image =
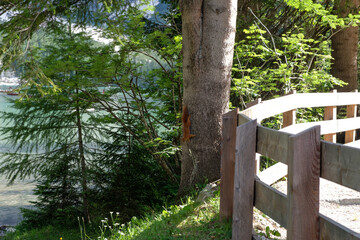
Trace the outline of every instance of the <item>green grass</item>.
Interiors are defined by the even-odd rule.
[[[183,204],[177,205],[173,205],[168,208],[164,208],[162,212],[150,214],[142,218],[133,217],[131,221],[126,224],[121,224],[116,221],[116,213],[111,213],[110,219],[103,219],[98,231],[94,234],[92,229],[92,236],[85,236],[84,227],[78,227],[74,229],[63,229],[59,227],[47,227],[23,233],[17,232],[9,234],[3,239],[10,240],[59,240],[61,236],[63,240],[93,240],[97,239],[104,240],[126,240],[130,239],[139,240],[155,240],[187,239],[185,240],[199,239],[203,240],[210,239],[231,239],[231,224],[228,222],[219,222],[219,193],[216,193],[216,196],[202,203],[197,203],[188,197]]]
[[[109,220],[103,221],[101,240],[126,240],[130,239],[139,240],[156,240],[185,239],[189,240],[194,239],[199,239],[203,240],[210,239],[231,239],[231,224],[228,222],[219,222],[219,195],[210,199],[203,203],[197,203],[188,198],[184,204],[171,206],[170,208],[165,209],[160,213],[154,214],[141,219],[133,218],[128,224],[124,225],[116,224],[108,225]]]
[[[40,229],[36,229],[29,231],[25,232],[21,232],[17,231],[16,232],[7,234],[5,237],[0,237],[0,239],[9,240],[59,240],[61,236],[63,240],[71,239],[76,240],[82,239],[80,237],[80,232],[78,228],[70,229],[64,229],[60,227],[52,226],[47,226],[45,227]]]

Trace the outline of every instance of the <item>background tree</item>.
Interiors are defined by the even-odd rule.
[[[340,91],[349,92],[358,89],[358,81],[357,77],[358,73],[358,66],[357,62],[358,48],[359,28],[356,24],[350,23],[350,26],[346,27],[338,27],[334,30],[335,32],[331,39],[332,53],[333,60],[331,70],[331,74],[347,83],[348,84],[337,89]],[[356,14],[359,12],[359,8],[360,0],[336,0],[334,4],[334,12],[340,17],[346,17],[350,14]]]
[[[4,113],[2,117],[15,123],[1,130],[7,135],[9,141],[15,146],[19,146],[14,153],[6,154],[6,160],[1,162],[1,173],[7,174],[9,178],[13,180],[18,177],[34,176],[39,182],[37,193],[42,196],[38,206],[40,211],[45,215],[42,219],[53,215],[52,219],[62,218],[68,209],[76,210],[80,207],[85,220],[90,222],[88,188],[89,158],[95,158],[97,153],[90,145],[96,143],[100,132],[96,125],[88,121],[89,117],[87,111],[93,105],[93,101],[81,93],[81,89],[93,87],[90,82],[95,80],[89,69],[94,68],[97,63],[92,61],[91,55],[100,50],[89,47],[92,40],[88,37],[79,34],[75,35],[71,31],[71,26],[68,31],[56,33],[56,40],[52,46],[44,46],[47,52],[35,49],[28,50],[31,56],[24,66],[27,73],[34,65],[30,62],[38,60],[38,66],[47,78],[51,79],[57,87],[61,88],[61,92],[55,95],[45,95],[37,91],[33,86],[28,89],[29,98],[18,101],[14,106],[19,110],[14,113]],[[105,58],[103,58],[103,71],[108,70],[104,66]],[[79,196],[83,201],[78,202]],[[102,75],[99,71],[97,77]],[[80,190],[75,186],[81,186]]]
[[[191,123],[190,130],[194,137],[182,143],[182,163],[181,182],[179,192],[180,195],[184,193],[192,186],[196,183],[202,182],[206,180],[212,181],[218,179],[220,174],[220,158],[221,136],[222,114],[228,109],[231,74],[236,24],[237,0],[217,1],[191,1],[183,0],[180,4],[182,16],[183,50],[183,83],[184,87],[183,100],[183,106],[187,107]]]
[[[86,220],[88,210],[92,216],[99,212],[117,211],[124,222],[134,215],[142,214],[146,209],[159,207],[166,201],[173,198],[176,192],[179,168],[179,115],[181,100],[181,67],[179,54],[181,49],[181,37],[178,36],[176,27],[155,24],[150,26],[144,17],[145,12],[135,7],[108,5],[112,9],[105,8],[98,12],[97,24],[103,26],[102,33],[114,42],[107,44],[97,44],[83,32],[79,34],[74,33],[74,24],[70,14],[63,16],[63,21],[67,20],[69,30],[63,29],[61,21],[52,23],[52,27],[43,29],[44,33],[52,35],[55,40],[48,45],[37,48],[30,44],[22,61],[25,70],[24,83],[21,93],[27,92],[28,100],[17,103],[22,114],[32,116],[16,120],[19,115],[6,116],[17,121],[18,128],[4,128],[10,135],[9,140],[15,144],[24,143],[28,137],[33,138],[38,146],[48,142],[63,143],[77,143],[77,148],[71,148],[67,154],[60,154],[54,145],[38,156],[29,151],[25,160],[18,151],[10,161],[4,164],[3,172],[9,174],[9,178],[24,177],[37,172],[39,186],[36,192],[41,200],[37,203],[40,213],[26,212],[27,223],[37,220],[39,227],[44,219],[63,219],[61,213],[76,221],[75,215],[82,209]],[[60,161],[59,165],[49,165],[45,172],[40,170],[45,164],[40,157],[52,155],[44,159]],[[38,114],[47,116],[52,122],[38,120]],[[43,106],[51,106],[54,112],[47,113]],[[77,136],[63,133],[77,129]],[[66,117],[62,119],[56,115],[72,115],[72,119]],[[73,206],[66,206],[61,202],[63,198]],[[54,123],[65,124],[63,131]],[[71,197],[77,198],[81,197],[82,201],[71,201]],[[86,113],[86,109],[94,109],[95,113]],[[38,107],[30,114],[32,104]],[[53,138],[44,138],[43,131]],[[171,13],[166,21],[174,20]],[[26,125],[29,131],[20,131]],[[66,190],[77,194],[66,194]],[[62,176],[61,170],[68,176]],[[62,195],[58,189],[63,189]],[[51,91],[56,87],[58,91]],[[76,185],[69,185],[69,181]]]

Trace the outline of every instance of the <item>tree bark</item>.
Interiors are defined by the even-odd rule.
[[[338,28],[336,29],[337,33],[332,37],[332,57],[333,57],[331,70],[331,74],[349,84],[342,87],[337,87],[339,91],[344,92],[348,92],[353,91],[358,88],[357,71],[357,63],[358,41],[358,32],[360,28],[352,26],[344,29]],[[359,7],[359,0],[338,0],[335,4],[335,11],[339,17],[346,17],[350,13],[356,13],[356,11]]]
[[[183,105],[187,107],[191,124],[191,134],[196,135],[188,140],[182,143],[182,154],[181,181],[179,191],[180,196],[187,192],[194,184],[202,182],[206,180],[211,181],[218,179],[220,176],[220,159],[222,114],[228,109],[231,77],[231,70],[233,61],[234,43],[236,27],[237,0],[182,0],[180,4],[182,15],[183,49],[183,83],[184,87],[183,100]]]
[[[76,114],[77,125],[78,135],[78,142],[79,152],[81,171],[81,178],[82,178],[81,182],[82,188],[83,208],[84,219],[86,223],[90,223],[89,206],[88,199],[87,178],[87,172],[85,155],[83,139],[82,127],[79,103],[80,102],[76,101],[76,110],[75,108]],[[76,94],[78,94],[80,89],[76,88],[76,89]]]

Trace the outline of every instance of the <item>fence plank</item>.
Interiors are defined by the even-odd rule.
[[[346,117],[348,118],[352,118],[356,117],[357,111],[357,105],[349,105],[347,106],[347,110]],[[349,143],[355,141],[355,130],[350,130],[345,132],[345,143]]]
[[[237,240],[244,240],[252,238],[253,205],[254,189],[255,163],[256,141],[256,130],[257,124],[256,119],[252,121],[241,125],[236,129],[236,143],[235,166],[234,196],[233,209],[232,235],[232,239]]]
[[[329,106],[324,108],[324,120],[336,120],[337,116],[337,107],[335,106]],[[324,136],[324,140],[327,141],[332,142],[336,142],[336,135],[335,133],[331,133],[329,134],[325,134]]]
[[[246,104],[246,108],[249,108],[256,105],[261,103],[261,98],[259,98],[255,100]]]
[[[232,219],[233,205],[234,176],[235,162],[235,153],[236,135],[237,119],[238,113],[238,109],[236,109],[223,115],[222,135],[221,156],[221,170],[220,193],[220,211],[219,213],[221,221],[222,220]]]
[[[321,169],[321,177],[339,184],[350,188],[355,190],[360,191],[360,148],[349,147],[349,146],[321,141],[321,152],[322,150],[321,159],[322,164]]]
[[[331,239],[332,240],[360,240],[360,234],[353,231],[349,229],[335,221],[321,214],[320,215],[320,240],[327,240]]]
[[[319,189],[320,167],[320,127],[318,126],[304,131],[294,136],[290,137],[289,147],[288,176],[288,208],[287,239],[291,240],[304,239],[319,239]]]
[[[257,179],[255,182],[255,199],[254,203],[255,207],[270,217],[281,225],[285,228],[287,227],[287,200],[286,195],[275,189],[269,186],[263,182]]]
[[[352,92],[342,93],[301,93],[293,94],[286,96],[261,102],[261,104],[256,105],[249,108],[241,112],[242,113],[254,119],[256,118],[260,121],[263,119],[294,109],[312,107],[337,106],[357,104],[360,104],[360,93]]]
[[[314,126],[318,126],[317,125],[321,126],[321,135],[326,134],[340,132],[351,130],[355,129],[360,128],[360,117],[355,117],[357,118],[339,119],[335,121],[326,121],[310,122],[297,124],[289,126],[280,130],[282,132],[286,132],[291,134],[295,134]]]
[[[288,126],[293,125],[295,124],[296,116],[296,109],[294,109],[283,113],[283,128]]]
[[[275,130],[260,126],[258,126],[257,139],[257,152],[263,155],[285,164],[287,164],[287,155],[288,141],[291,134]]]
[[[249,117],[245,115],[240,113],[238,116],[238,124],[236,125],[240,126],[240,125],[248,122],[254,120]]]
[[[358,140],[345,144],[347,146],[358,148],[360,148],[360,140]],[[360,152],[359,153],[360,155]]]
[[[271,166],[258,174],[259,179],[263,182],[269,185],[273,184],[274,183],[280,179],[284,177],[289,173],[287,173],[288,169],[288,166],[280,162]]]

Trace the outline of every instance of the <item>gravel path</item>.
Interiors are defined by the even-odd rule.
[[[358,192],[353,190],[323,179],[320,179],[320,213],[338,222],[348,228],[356,232],[360,233],[360,192]],[[254,219],[254,227],[263,232],[263,229],[268,226],[272,229],[278,230],[281,234],[281,239],[286,239],[286,229],[282,228],[276,223],[270,219],[262,216],[261,214],[257,214],[255,210]],[[273,187],[286,194],[287,192],[287,181],[281,181],[273,185]]]

